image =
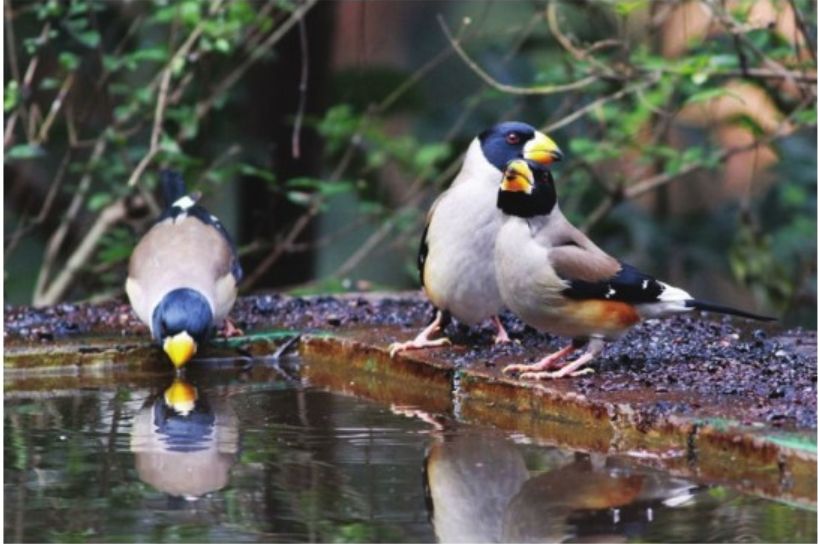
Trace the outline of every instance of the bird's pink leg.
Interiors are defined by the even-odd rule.
[[[534,379],[538,380],[547,379],[557,379],[565,377],[575,377],[595,372],[590,368],[581,368],[589,363],[601,352],[604,345],[601,339],[593,339],[590,344],[587,351],[583,355],[556,371],[552,372],[545,371],[539,372],[524,372],[520,375],[520,379]]]
[[[398,342],[392,343],[389,347],[390,356],[393,357],[398,353],[403,351],[410,350],[444,346],[445,345],[450,345],[451,341],[445,337],[431,340],[430,336],[440,331],[443,318],[443,313],[438,311],[433,322],[422,331],[412,340],[402,343]]]
[[[511,340],[501,321],[498,316],[494,315],[491,319],[497,329],[497,333],[493,342],[496,344],[509,343]]]
[[[222,328],[219,332],[219,335],[225,338],[229,338],[239,336],[243,336],[244,332],[234,324],[232,320],[226,317]]]
[[[577,349],[571,343],[569,345],[545,357],[536,363],[532,364],[512,364],[503,368],[503,373],[520,372],[529,373],[533,372],[554,369],[558,363]]]

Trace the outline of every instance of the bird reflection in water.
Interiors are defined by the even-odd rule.
[[[229,471],[235,461],[238,448],[238,419],[226,399],[219,398],[209,399],[199,393],[196,387],[181,377],[176,377],[171,385],[161,394],[150,400],[135,416],[131,438],[131,450],[135,456],[135,465],[139,478],[155,488],[172,496],[194,500],[207,493],[221,489],[228,483]]]
[[[685,505],[694,502],[697,485],[637,466],[625,459],[552,450],[539,460],[552,468],[532,476],[526,467],[521,448],[499,432],[460,430],[449,432],[438,427],[438,439],[427,452],[424,469],[428,505],[436,536],[440,542],[617,542],[645,532],[647,525],[664,509]]]

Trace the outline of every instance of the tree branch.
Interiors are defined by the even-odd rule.
[[[438,21],[450,44],[468,67],[481,79],[488,85],[493,88],[502,92],[514,95],[544,95],[555,94],[580,89],[588,86],[598,80],[597,76],[591,75],[571,83],[559,85],[547,85],[532,87],[520,87],[501,83],[496,80],[486,72],[474,61],[473,61],[463,49],[458,40],[453,37],[448,27],[442,17],[438,15]]]
[[[171,67],[167,66],[164,70],[157,96],[157,103],[155,111],[149,150],[133,171],[127,183],[128,188],[135,186],[144,171],[159,151],[159,144],[169,88],[171,76]]]

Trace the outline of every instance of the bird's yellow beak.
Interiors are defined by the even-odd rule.
[[[180,368],[190,360],[195,354],[197,350],[197,346],[195,340],[185,331],[169,337],[164,340],[163,350],[167,353],[176,369]]]
[[[555,142],[550,138],[541,132],[537,131],[534,137],[526,143],[523,149],[523,154],[524,158],[546,165],[562,160],[563,154]]]
[[[523,160],[514,160],[507,165],[501,185],[501,191],[510,192],[522,192],[529,194],[532,192],[534,183],[534,176],[528,164]]]
[[[188,415],[194,408],[198,395],[197,389],[191,384],[181,379],[177,378],[173,382],[164,392],[164,397],[165,403],[179,413],[184,416]]]

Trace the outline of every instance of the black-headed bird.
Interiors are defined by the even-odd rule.
[[[448,338],[431,338],[444,329],[452,315],[470,326],[492,317],[497,329],[496,342],[508,341],[508,337],[497,315],[503,307],[496,281],[492,257],[496,235],[500,227],[502,215],[495,205],[498,183],[506,163],[519,156],[545,164],[560,160],[562,153],[551,139],[528,124],[517,122],[503,122],[483,132],[473,140],[468,149],[461,169],[449,188],[438,197],[429,210],[421,241],[417,263],[422,287],[437,311],[434,320],[411,341],[390,345],[390,354],[406,350],[441,346],[449,343]]]
[[[160,491],[190,500],[223,488],[229,482],[229,472],[236,459],[239,443],[238,419],[229,401],[221,396],[208,399],[205,395],[200,395],[196,387],[182,379],[176,378],[163,394],[149,399],[143,407],[134,417],[130,440],[130,448],[134,455],[134,462],[139,478]]]
[[[217,218],[196,202],[195,198],[186,193],[184,182],[180,174],[163,170],[160,179],[166,207],[154,226],[142,237],[131,255],[126,290],[133,309],[142,322],[149,326],[153,338],[165,351],[176,368],[180,368],[194,356],[198,348],[224,320],[235,302],[238,282],[241,278],[242,271],[235,247],[229,235]]]
[[[554,181],[550,171],[535,161],[513,160],[506,167],[497,197],[497,206],[506,216],[496,240],[495,263],[499,288],[504,304],[527,324],[541,331],[574,338],[572,343],[532,365],[516,364],[505,367],[504,372],[521,371],[521,378],[547,379],[581,375],[593,371],[584,367],[601,352],[605,341],[616,339],[639,321],[697,309],[767,321],[771,318],[695,299],[685,291],[662,282],[608,255],[566,219],[559,209]],[[568,355],[587,344],[587,351],[574,361],[564,364]]]

